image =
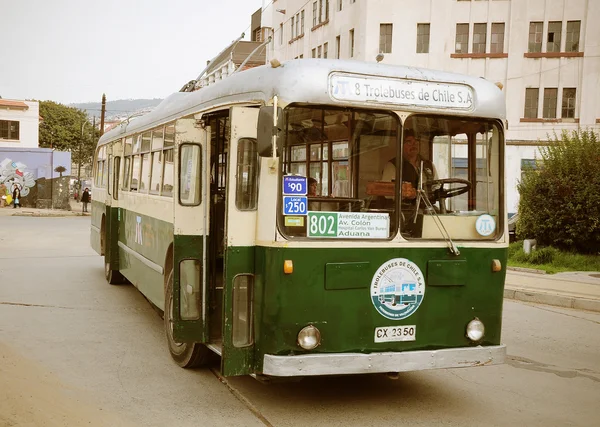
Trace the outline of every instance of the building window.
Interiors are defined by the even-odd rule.
[[[542,46],[543,22],[530,22],[529,30],[528,52],[533,53],[541,52]]]
[[[323,48],[323,58],[325,58],[325,60],[328,56],[328,43],[326,43],[328,42],[324,43]]]
[[[560,52],[561,39],[562,21],[553,21],[548,23],[548,30],[547,45],[546,52]]]
[[[576,92],[576,88],[563,88],[562,107],[562,113],[561,118],[575,118],[575,110]]]
[[[316,58],[316,48],[313,48],[312,51],[312,58]]]
[[[284,34],[283,33],[283,24],[284,23],[280,24],[280,29],[279,27],[280,33],[280,45],[284,44],[283,43]]]
[[[343,0],[338,0],[338,11],[342,11],[343,5]]]
[[[503,53],[504,47],[504,43],[505,23],[492,23],[491,34],[491,38],[490,53]]]
[[[290,37],[292,40],[295,36],[294,32],[295,26],[295,21],[293,17],[292,16],[291,23],[291,33]]]
[[[313,4],[313,26],[314,28],[317,24],[318,20],[318,5],[316,1]]]
[[[321,46],[318,46],[317,49],[317,58],[321,58],[322,56],[321,57],[322,53],[322,49]]]
[[[524,118],[537,118],[538,116],[539,88],[526,88],[525,103]]]
[[[565,51],[568,52],[579,52],[580,25],[580,21],[568,21],[567,24],[566,36]]]
[[[354,29],[351,29],[349,32],[349,57],[354,57]]]
[[[299,59],[303,59],[304,58],[303,54],[300,54],[299,57]]]
[[[20,122],[16,121],[0,120],[0,139],[19,140],[20,138],[19,134],[20,128]]]
[[[300,16],[301,14],[301,33],[303,36],[304,32],[305,23],[304,14],[304,10],[302,10]]]
[[[336,39],[336,58],[338,59],[340,58],[341,42],[341,36],[337,36]]]
[[[392,53],[392,40],[393,24],[380,24],[380,32],[379,53]]]
[[[553,119],[556,118],[557,106],[557,98],[558,88],[546,88],[544,90],[543,113],[543,118]]]
[[[468,53],[469,26],[469,24],[462,23],[456,25],[456,36],[455,49],[455,53]]]
[[[473,40],[473,44],[472,53],[486,53],[486,45],[487,23],[474,23]]]
[[[324,21],[328,21],[329,19],[329,0],[325,0],[325,16]]]
[[[324,13],[323,8],[324,7],[323,0],[319,0],[318,13],[318,23],[320,23],[323,21],[323,17]]]
[[[297,37],[303,33],[300,29],[300,13],[296,14],[296,37]]]
[[[255,30],[254,35],[254,41],[262,42],[262,33],[261,28],[259,28]]]
[[[429,53],[430,28],[430,24],[417,24],[417,47],[416,49],[417,53]]]

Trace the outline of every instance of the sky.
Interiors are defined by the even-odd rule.
[[[163,98],[180,89],[184,84],[198,76],[209,61],[244,32],[249,41],[251,15],[262,6],[261,0],[0,0],[0,96],[5,99],[25,99],[50,100],[64,104],[99,101],[105,92],[108,100],[146,98]]]

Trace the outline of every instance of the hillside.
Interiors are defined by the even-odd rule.
[[[160,103],[163,99],[156,98],[154,99],[132,99],[107,101],[106,106],[106,115],[105,119],[108,121],[119,118],[125,118],[139,111],[152,109]],[[94,116],[98,119],[100,117],[101,109],[101,102],[89,102],[83,103],[70,104],[69,106],[77,108],[86,111],[90,117]]]

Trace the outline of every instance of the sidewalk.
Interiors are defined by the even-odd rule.
[[[70,199],[71,211],[55,209],[41,209],[25,207],[13,209],[13,206],[0,208],[0,217],[5,216],[19,216],[42,217],[55,217],[78,216],[89,216],[91,213],[82,213],[82,203],[77,203],[74,199]],[[88,206],[88,211],[91,211],[91,203]]]
[[[559,273],[551,275],[511,270],[509,266],[506,277],[504,296],[506,298],[535,303],[600,312],[600,272],[577,272]]]

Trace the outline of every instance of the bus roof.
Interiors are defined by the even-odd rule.
[[[145,130],[203,110],[229,105],[245,103],[264,104],[277,95],[281,104],[299,103],[322,104],[336,106],[357,107],[414,112],[430,112],[463,116],[505,119],[505,100],[501,90],[493,83],[483,78],[422,68],[349,60],[314,59],[290,60],[275,68],[269,65],[252,68],[232,75],[214,84],[193,92],[178,92],[171,95],[161,102],[153,111],[141,117],[125,122],[103,135],[98,142],[100,146],[112,140]],[[335,99],[330,93],[330,78],[332,74],[347,76],[379,83],[404,81],[415,84],[443,84],[468,87],[474,95],[472,107],[468,109],[456,109],[449,107],[429,106],[425,107],[407,103],[399,104],[380,102],[358,103],[354,101]]]

